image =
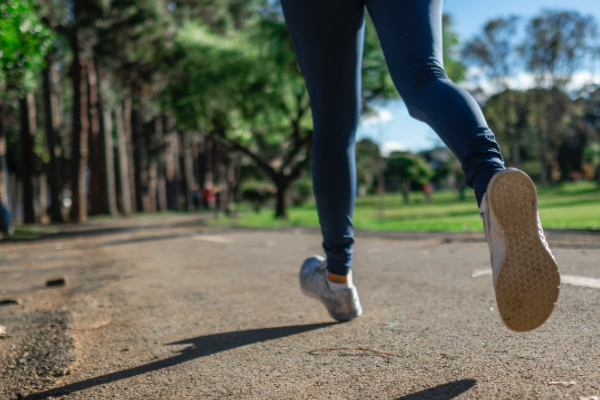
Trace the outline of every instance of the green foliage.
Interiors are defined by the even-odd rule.
[[[294,190],[292,192],[292,201],[293,205],[297,206],[306,204],[309,200],[313,198],[313,188],[312,179],[308,176],[304,177],[304,178],[297,181],[294,186]]]
[[[40,73],[45,65],[45,55],[52,43],[53,33],[43,25],[40,18],[41,5],[36,0],[3,0],[0,7],[0,100],[13,96],[21,97],[26,93],[35,89],[38,83]]]
[[[396,89],[389,73],[374,25],[370,17],[367,17],[366,22],[363,51],[362,72],[362,86],[363,108],[369,110],[369,102],[376,100],[382,100],[397,97],[398,93]]]
[[[423,158],[413,154],[407,153],[393,153],[388,160],[385,171],[386,177],[396,179],[400,182],[415,182],[421,184],[425,184],[433,177],[434,173],[430,166],[427,164]]]
[[[186,129],[201,129],[206,132],[224,130],[228,138],[246,146],[259,148],[263,159],[272,159],[278,155],[293,132],[303,137],[312,126],[308,111],[308,97],[285,26],[279,21],[264,20],[236,35],[226,38],[216,36],[197,24],[189,23],[178,33],[175,46],[178,57],[175,76],[168,86],[165,99],[175,113],[179,124]]]
[[[257,9],[270,9],[268,0],[174,0],[169,2],[169,6],[179,24],[189,21],[196,21],[209,28],[211,32],[223,36],[242,29],[255,21],[258,15]]]
[[[364,190],[370,190],[375,179],[385,167],[385,161],[381,155],[378,145],[370,139],[362,139],[356,143],[355,153],[356,155],[356,160],[357,182],[359,186],[364,188]]]
[[[252,206],[255,212],[259,212],[265,205],[265,203],[273,198],[277,190],[271,185],[267,184],[263,182],[253,181],[245,182],[242,188],[242,197],[244,201],[249,202]]]
[[[583,154],[583,161],[595,166],[600,162],[600,143],[590,143],[584,147]]]
[[[458,59],[460,50],[458,34],[452,30],[453,22],[451,16],[448,14],[444,14],[443,19],[443,44],[444,68],[449,78],[455,82],[460,82],[464,80],[466,73],[466,66]]]
[[[530,122],[531,98],[527,92],[508,89],[499,93],[492,95],[487,101],[483,110],[487,120],[496,137],[502,149],[511,149],[511,157],[517,167],[522,145],[528,145],[535,146],[535,142],[531,140]]]

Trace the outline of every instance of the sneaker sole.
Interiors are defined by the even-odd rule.
[[[502,320],[509,329],[522,332],[534,329],[542,325],[551,315],[559,295],[560,277],[557,264],[544,246],[538,232],[537,215],[537,194],[534,184],[526,174],[517,170],[508,170],[495,175],[489,185],[488,192],[488,202],[491,213],[498,223],[504,240],[505,254],[496,279],[495,289],[498,308]]]
[[[321,300],[320,296],[308,291],[301,287],[302,293],[308,297],[317,300],[322,304],[323,304],[332,318],[339,322],[345,322],[358,317],[362,314],[362,308],[360,305],[354,312],[345,314],[335,314],[330,311],[327,308],[326,304]]]

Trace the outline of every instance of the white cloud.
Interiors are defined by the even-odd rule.
[[[380,149],[381,153],[384,157],[388,157],[392,152],[397,151],[405,151],[407,150],[406,146],[402,143],[393,141],[387,141],[382,144]]]
[[[574,74],[571,81],[568,86],[568,90],[575,90],[579,89],[588,84],[593,84],[591,83],[600,84],[600,74],[594,74],[588,71],[579,71]]]
[[[499,91],[497,87],[491,83],[491,81],[483,76],[483,71],[478,67],[470,67],[467,72],[467,80],[464,86],[469,89],[481,88],[487,96]],[[567,86],[567,90],[571,91],[579,89],[585,85],[595,83],[600,85],[600,74],[589,72],[591,71],[579,71],[574,73],[571,80]],[[520,90],[526,90],[535,87],[535,79],[533,74],[525,72],[521,72],[515,76],[506,78],[509,88]]]
[[[360,123],[363,126],[370,126],[384,123],[393,120],[394,118],[393,114],[389,111],[384,109],[374,109],[375,113],[373,114],[362,117]]]

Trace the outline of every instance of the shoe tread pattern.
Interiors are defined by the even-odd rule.
[[[544,244],[538,232],[537,195],[534,184],[526,174],[517,170],[511,170],[497,174],[489,185],[488,192],[489,209],[499,226],[499,230],[505,245],[504,256],[495,281],[495,289],[498,308],[503,321],[508,328],[515,331],[529,331],[542,325],[551,315],[559,295],[560,275],[554,258]]]

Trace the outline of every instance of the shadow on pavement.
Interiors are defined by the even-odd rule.
[[[476,384],[476,380],[470,379],[465,379],[467,380],[454,381],[421,391],[401,397],[395,400],[447,400],[452,399],[468,391]]]
[[[175,356],[124,370],[111,373],[60,387],[43,392],[32,394],[25,397],[26,400],[45,399],[50,396],[64,395],[102,385],[171,367],[185,362],[235,348],[285,337],[337,324],[335,322],[325,323],[288,326],[221,333],[198,337],[167,344],[168,345],[183,345],[187,344],[192,345],[182,350]]]
[[[191,234],[168,234],[162,235],[148,236],[126,239],[115,241],[109,241],[101,243],[98,247],[111,246],[123,245],[136,243],[140,243],[159,240],[164,240],[182,238],[197,235],[194,233]]]

